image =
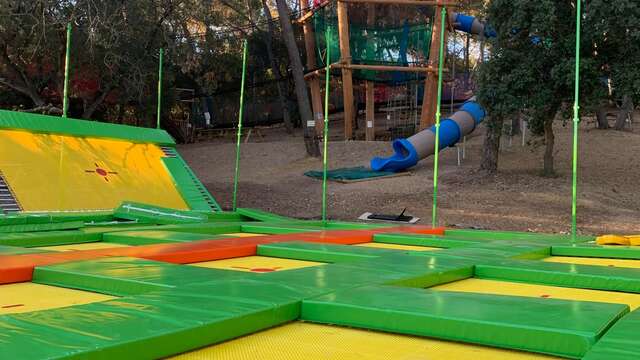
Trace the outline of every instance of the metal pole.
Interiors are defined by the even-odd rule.
[[[65,66],[64,76],[63,99],[63,112],[62,117],[67,119],[68,105],[69,107],[68,100],[69,74],[70,62],[70,54],[71,42],[72,26],[70,22],[69,22],[66,29],[67,33],[66,45]]]
[[[159,60],[158,75],[157,98],[157,129],[161,129],[161,107],[162,93],[163,71],[163,67],[164,49],[160,47],[159,52]]]
[[[325,86],[324,109],[324,119],[323,142],[323,172],[322,195],[322,221],[326,226],[327,220],[327,179],[328,165],[327,156],[328,148],[329,116],[329,106],[330,78],[330,63],[331,65],[330,56],[330,27],[327,27],[325,34],[327,47],[326,48],[326,57]]]
[[[440,131],[441,109],[443,74],[444,52],[444,42],[446,22],[446,17],[447,11],[445,7],[442,7],[441,14],[441,27],[439,56],[438,77],[437,108],[436,107],[435,140],[434,160],[433,181],[433,196],[432,219],[432,226],[436,227],[438,222],[437,215],[438,176],[439,151],[440,141]]]
[[[572,219],[571,228],[572,240],[575,241],[577,234],[577,197],[578,175],[578,133],[580,120],[579,109],[580,66],[581,34],[581,16],[582,18],[581,4],[582,0],[576,0],[576,39],[575,50],[576,54],[575,67],[575,92],[573,124],[573,139],[572,184]]]
[[[240,152],[241,143],[242,125],[244,105],[244,93],[246,76],[247,62],[247,54],[248,44],[245,38],[243,45],[243,55],[242,76],[241,80],[240,101],[239,115],[238,120],[237,133],[236,154],[235,169],[234,182],[233,193],[232,208],[235,212],[237,208],[237,198],[238,184],[239,174]]]

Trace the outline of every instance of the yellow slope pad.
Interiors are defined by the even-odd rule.
[[[579,257],[567,257],[554,256],[543,259],[543,261],[549,262],[568,263],[575,264],[592,265],[614,267],[640,268],[640,260],[622,259],[597,258]]]
[[[0,130],[0,169],[14,192],[24,211],[54,211],[114,209],[124,201],[133,201],[171,208],[184,209],[188,208],[174,184],[171,176],[161,159],[165,155],[157,145],[95,138],[85,138],[48,134],[41,134],[12,130]]]
[[[511,282],[479,279],[473,278],[437,286],[432,288],[437,290],[467,292],[515,296],[550,298],[569,300],[601,302],[627,304],[633,310],[640,306],[640,294],[636,294],[616,292],[581,289]]]
[[[630,245],[633,246],[640,246],[640,235],[630,235],[625,237],[628,239],[629,239]]]
[[[624,236],[614,235],[603,235],[596,238],[596,243],[600,245],[630,245],[630,239]]]
[[[129,245],[113,243],[95,242],[91,243],[84,243],[64,245],[37,247],[37,249],[53,251],[65,251],[88,250],[107,249],[112,248],[125,247],[129,247]]]
[[[195,263],[190,264],[188,265],[211,268],[261,273],[295,269],[323,265],[325,263],[289,259],[258,256],[250,256],[246,257]]]
[[[266,236],[265,234],[247,233],[230,233],[226,234],[222,234],[222,235],[236,237],[240,237],[242,238],[247,237]]]
[[[392,360],[428,360],[432,359],[451,360],[465,359],[480,360],[528,360],[557,359],[548,356],[438,340],[339,327],[297,322],[230,341],[173,357],[174,360],[248,360],[252,359],[269,360]]]
[[[111,296],[96,293],[31,283],[20,283],[14,284],[0,285],[0,315],[4,315],[14,313],[20,313],[85,304],[110,300],[116,298]]]
[[[370,242],[372,243],[367,243],[355,245],[355,246],[359,246],[375,248],[390,249],[399,250],[422,251],[434,251],[441,250],[441,248],[429,247],[418,246],[406,245],[394,244],[384,243],[380,243]]]

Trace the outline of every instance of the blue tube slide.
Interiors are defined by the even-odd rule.
[[[421,160],[433,154],[435,150],[435,125],[430,128],[422,131],[407,139],[398,139],[392,142],[392,146],[395,153],[390,157],[384,158],[376,157],[371,160],[371,168],[375,171],[387,171],[398,172],[414,166]],[[463,137],[471,133],[475,128],[479,124],[483,121],[486,115],[484,108],[479,104],[473,100],[464,103],[460,110],[440,123],[440,128],[439,151],[452,146],[459,142]]]

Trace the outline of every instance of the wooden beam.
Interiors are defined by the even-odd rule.
[[[357,70],[389,71],[392,72],[418,72],[433,73],[437,73],[437,68],[430,67],[408,66],[401,66],[379,65],[355,64],[350,64],[339,63],[332,65],[332,67],[344,69]]]
[[[315,125],[316,135],[322,134],[324,125],[323,123],[324,117],[322,97],[319,80],[317,76],[310,77],[304,76],[308,81],[310,89],[312,103],[312,107]],[[307,62],[307,68],[312,69],[316,68],[316,48],[314,28],[312,22],[303,22],[303,29]],[[300,4],[303,9],[309,8],[308,0],[300,0]],[[303,126],[307,126],[307,124],[303,124]],[[311,11],[306,14],[312,13]]]
[[[442,23],[442,19],[440,15],[443,6],[437,6],[435,10],[435,20],[432,29],[432,34],[429,58],[429,68],[437,70],[428,73],[425,82],[425,87],[421,114],[420,129],[425,129],[431,126],[435,123],[435,115],[437,107],[437,100],[438,78],[437,69],[440,61],[444,61],[444,59],[439,59],[439,50],[441,27],[447,25]],[[445,31],[445,43],[446,45],[447,34]]]
[[[295,22],[300,24],[310,20],[317,11],[325,7],[332,2],[328,0],[314,7],[303,15],[295,20]],[[301,7],[304,8],[309,8],[303,6],[302,1],[301,2]],[[304,1],[308,6],[308,0]]]
[[[344,136],[345,140],[353,139],[354,102],[352,71],[350,68],[342,68],[342,84],[343,92],[344,114]],[[339,37],[341,58],[341,64],[350,65],[351,61],[348,14],[347,4],[344,2],[339,2],[337,5],[337,10]]]
[[[457,7],[461,5],[456,1],[447,1],[413,0],[338,0],[339,2],[350,3],[366,4],[391,5],[404,5],[427,6],[436,6],[443,7],[441,6],[452,7]]]
[[[375,83],[372,81],[366,81],[365,86],[366,87],[365,92],[366,112],[365,121],[366,121],[365,128],[365,141],[375,141]],[[367,5],[367,25],[372,28],[375,24],[375,19],[376,5],[371,3]],[[368,43],[375,41],[370,34],[367,38]]]

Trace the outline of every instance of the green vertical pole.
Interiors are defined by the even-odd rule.
[[[72,26],[69,22],[66,29],[66,43],[65,66],[64,76],[63,99],[63,113],[62,117],[67,119],[68,103],[68,90],[69,84],[70,62],[70,54],[71,42]]]
[[[240,101],[239,113],[237,131],[236,155],[235,166],[234,184],[233,191],[233,195],[232,206],[234,212],[237,208],[237,200],[238,182],[239,176],[240,154],[241,141],[242,125],[244,106],[244,94],[246,74],[247,64],[247,52],[248,44],[245,38],[243,45],[243,55],[242,76],[241,80]]]
[[[325,32],[325,41],[327,45],[326,50],[325,86],[324,111],[323,149],[323,172],[322,195],[322,221],[326,226],[327,220],[327,180],[328,164],[327,160],[328,144],[329,118],[329,105],[330,77],[330,66],[331,62],[330,51],[330,29],[328,26]]]
[[[438,74],[438,82],[437,103],[435,127],[435,142],[434,159],[433,182],[433,194],[432,217],[432,227],[436,227],[438,222],[437,215],[438,183],[439,152],[440,140],[440,130],[441,110],[442,90],[443,76],[444,54],[445,44],[444,44],[446,21],[446,15],[447,11],[445,7],[442,7],[441,15],[440,40]]]
[[[575,241],[577,234],[577,203],[578,169],[578,133],[580,120],[579,109],[580,65],[581,37],[581,16],[582,18],[581,4],[582,0],[576,0],[576,39],[575,50],[576,54],[575,65],[575,92],[573,124],[573,135],[572,188],[572,223],[571,228],[572,240]]]
[[[162,94],[163,72],[163,67],[164,49],[160,47],[159,52],[159,58],[158,75],[157,98],[157,129],[161,129],[161,116]]]

